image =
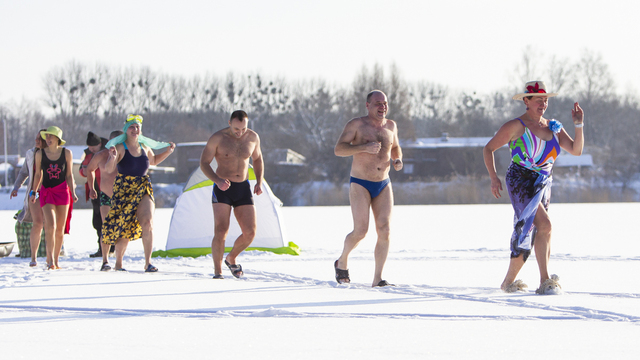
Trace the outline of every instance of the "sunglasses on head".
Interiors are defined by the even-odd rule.
[[[138,121],[138,122],[142,123],[143,119],[142,116],[138,115],[128,115],[126,122],[134,121]]]

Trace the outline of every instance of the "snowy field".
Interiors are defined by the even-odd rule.
[[[129,273],[99,272],[101,262],[88,257],[97,247],[89,210],[74,211],[71,235],[64,237],[68,256],[61,260],[62,271],[45,271],[43,257],[36,268],[28,268],[29,259],[10,257],[0,259],[0,335],[2,359],[62,358],[67,359],[208,359],[222,357],[232,359],[521,359],[545,358],[568,359],[637,359],[635,343],[640,336],[640,236],[633,226],[640,213],[640,203],[611,204],[551,204],[553,226],[551,272],[559,275],[566,294],[558,296],[540,296],[533,293],[538,284],[537,265],[532,257],[519,276],[531,287],[527,293],[505,294],[498,290],[508,265],[508,243],[512,214],[511,205],[395,206],[391,249],[383,278],[398,286],[372,289],[374,234],[373,229],[350,259],[351,285],[336,285],[332,264],[341,252],[343,239],[352,227],[349,207],[291,207],[282,209],[289,238],[304,250],[300,257],[259,252],[243,253],[238,259],[245,269],[246,278],[235,280],[225,268],[225,280],[213,280],[212,258],[153,258],[159,273],[144,274],[141,240],[130,244],[124,265]],[[164,249],[172,209],[157,209],[155,225],[155,248]],[[4,239],[13,239],[13,211],[0,211],[0,227]]]

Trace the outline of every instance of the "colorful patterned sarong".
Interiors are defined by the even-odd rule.
[[[535,240],[536,230],[533,223],[539,204],[542,204],[546,211],[550,203],[551,187],[552,181],[551,177],[525,168],[512,162],[506,173],[506,185],[515,212],[514,219],[514,230],[511,237],[511,257],[514,258],[523,253],[523,260],[526,261],[530,254]]]
[[[139,203],[145,195],[149,195],[153,202],[153,190],[148,175],[142,176],[130,176],[118,174],[115,180],[113,189],[112,204],[111,208],[103,224],[102,231],[102,242],[106,244],[114,245],[119,238],[123,238],[131,240],[135,240],[142,237],[142,228],[137,217],[137,212]]]

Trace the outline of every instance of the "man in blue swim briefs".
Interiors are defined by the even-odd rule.
[[[214,279],[222,279],[222,261],[225,249],[225,243],[229,228],[231,212],[232,208],[242,233],[235,241],[232,250],[227,254],[225,262],[234,277],[238,278],[244,275],[241,265],[236,264],[236,257],[252,243],[256,232],[256,212],[248,179],[249,159],[253,161],[253,169],[257,180],[252,193],[259,196],[262,192],[263,171],[264,165],[260,145],[260,139],[257,133],[248,128],[248,115],[242,109],[232,112],[229,122],[229,126],[213,134],[207,142],[200,159],[200,168],[207,177],[214,182],[212,201],[214,216],[214,235],[211,246],[214,265]],[[210,165],[215,158],[218,167],[214,170]]]
[[[349,196],[354,224],[354,229],[346,237],[342,254],[334,264],[337,283],[350,283],[348,271],[348,257],[350,253],[366,235],[369,225],[369,208],[373,212],[378,237],[375,249],[375,270],[372,287],[392,285],[382,279],[382,272],[389,250],[390,224],[393,202],[392,186],[389,180],[389,174],[391,163],[397,172],[403,168],[401,148],[399,144],[397,127],[394,121],[386,118],[388,107],[387,97],[381,90],[375,90],[368,93],[366,102],[367,116],[352,119],[346,125],[336,144],[334,151],[337,156],[344,157],[353,156],[351,171]]]

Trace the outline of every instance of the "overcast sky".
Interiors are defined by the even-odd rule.
[[[244,0],[230,1],[162,1],[112,0],[108,1],[0,0],[0,103],[25,99],[35,100],[43,96],[42,79],[49,70],[74,60],[91,65],[98,63],[114,66],[148,66],[153,70],[188,76],[208,73],[223,76],[230,71],[240,74],[260,72],[266,76],[279,76],[290,80],[320,78],[336,84],[349,84],[363,66],[396,64],[405,79],[430,81],[458,89],[488,92],[512,85],[509,78],[527,46],[537,49],[534,58],[547,59],[551,54],[576,62],[585,48],[602,55],[615,78],[619,92],[640,89],[640,52],[637,48],[639,31],[636,19],[640,11],[640,1],[513,1],[492,0],[400,1],[332,1]]]

